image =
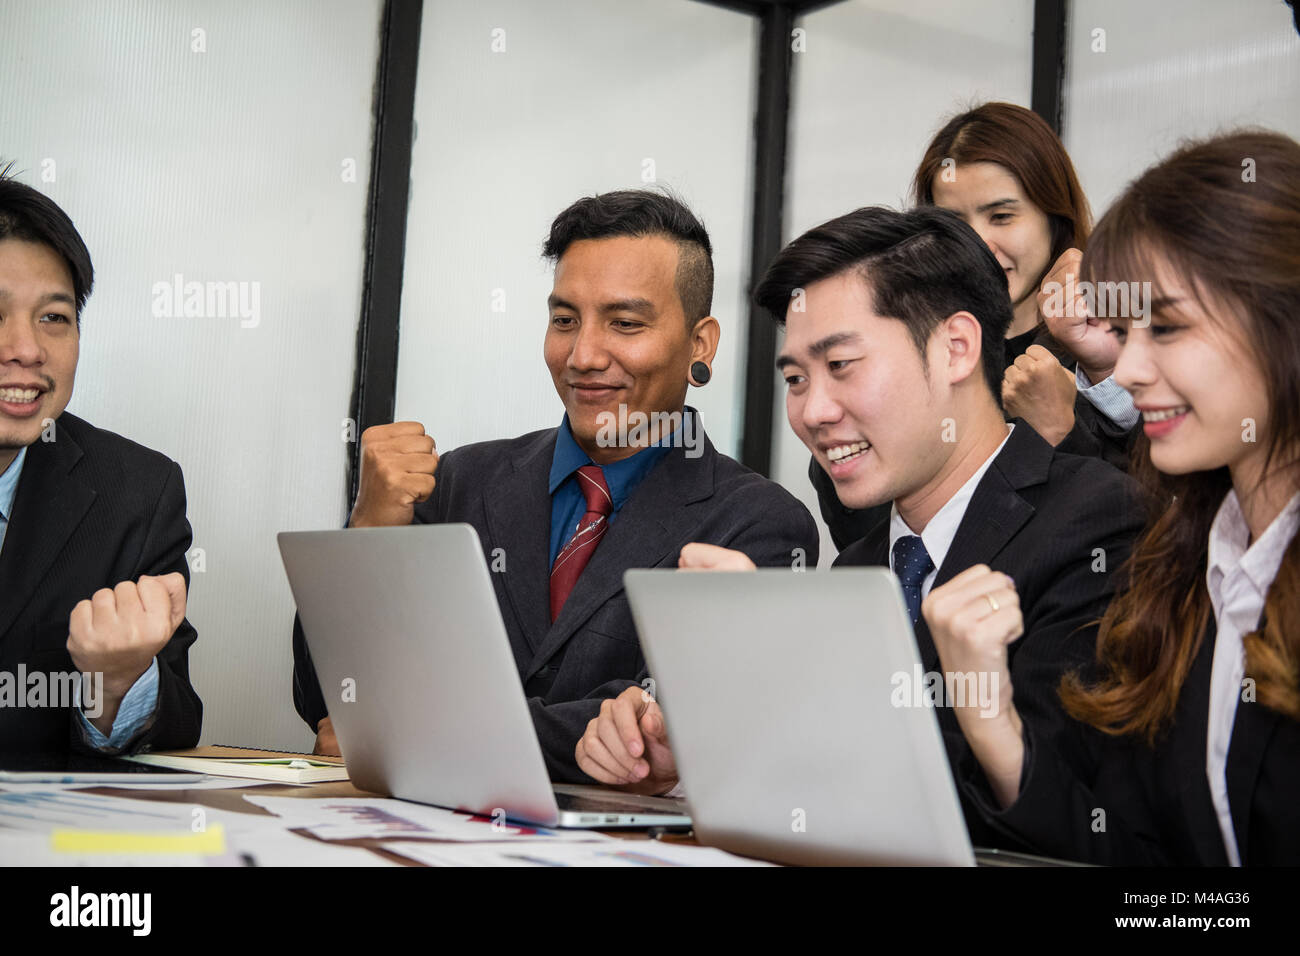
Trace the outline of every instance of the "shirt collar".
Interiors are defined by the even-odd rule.
[[[1207,555],[1207,587],[1217,615],[1222,599],[1222,591],[1226,577],[1238,571],[1244,574],[1258,594],[1265,594],[1276,576],[1287,547],[1300,526],[1300,493],[1296,494],[1255,542],[1250,542],[1250,532],[1236,492],[1234,488],[1227,493],[1211,526]]]
[[[17,455],[0,477],[0,518],[8,522],[12,517],[12,508],[17,486],[24,462],[27,449],[23,447],[19,451]]]
[[[592,463],[590,458],[577,443],[572,434],[568,417],[566,413],[557,432],[548,484],[548,492],[553,495],[559,485],[580,467]]]
[[[616,511],[620,509],[637,485],[673,446],[676,430],[668,436],[663,436],[653,444],[620,461],[601,466]],[[581,448],[573,437],[567,412],[558,428],[547,490],[552,494],[580,467],[593,463],[590,457]],[[693,414],[694,410],[686,406],[682,415]]]
[[[1004,448],[1015,425],[1009,422],[1007,436],[981,466],[939,510],[921,532],[920,536],[935,568],[941,568],[963,518],[968,505],[978,485],[994,460]],[[895,503],[891,508],[889,550],[891,566],[894,545],[899,538],[916,534],[902,518]]]

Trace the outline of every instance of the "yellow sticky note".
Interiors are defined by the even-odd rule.
[[[224,829],[220,824],[214,824],[199,832],[171,831],[139,832],[56,829],[52,835],[52,848],[59,852],[79,853],[220,855],[225,853]]]

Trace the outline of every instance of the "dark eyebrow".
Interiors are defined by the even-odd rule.
[[[52,303],[63,303],[75,308],[76,302],[69,294],[62,292],[47,292],[37,300],[37,307],[39,308]],[[7,300],[11,299],[12,295],[9,290],[0,288],[0,299]]]
[[[1019,200],[1012,198],[1004,198],[980,205],[976,209],[976,213],[983,213],[1001,207],[1015,206],[1019,204]]]
[[[835,346],[845,344],[858,344],[862,338],[861,334],[857,332],[840,332],[825,337],[809,346],[808,353],[811,358],[816,358],[824,354]],[[776,360],[776,369],[781,370],[792,364],[797,364],[797,359],[785,352]]]
[[[1149,313],[1162,312],[1169,310],[1171,306],[1175,306],[1182,301],[1181,297],[1171,296],[1157,296],[1152,299],[1149,305]]]
[[[656,309],[650,300],[638,297],[616,300],[603,304],[599,307],[601,312],[607,313],[616,312],[632,312],[652,316],[656,315]],[[576,312],[580,311],[577,306],[553,294],[548,299],[548,309],[563,308]]]
[[[601,312],[631,312],[653,316],[656,312],[654,305],[648,299],[637,297],[635,298],[622,299],[602,304],[600,308]]]

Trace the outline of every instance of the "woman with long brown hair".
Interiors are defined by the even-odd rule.
[[[956,211],[984,240],[1006,271],[1014,318],[1007,334],[1007,362],[1024,352],[1045,329],[1035,297],[1051,266],[1070,248],[1084,249],[1091,227],[1091,212],[1071,161],[1059,138],[1042,118],[1029,109],[1009,103],[988,102],[952,118],[933,136],[914,174],[911,197],[916,205],[936,205]]]
[[[1065,273],[1075,274],[1091,228],[1091,211],[1067,151],[1051,127],[1033,111],[1010,103],[988,102],[953,117],[933,136],[914,174],[911,197],[916,205],[935,205],[955,211],[978,233],[1005,271],[1014,317],[1003,344],[1005,367],[1002,398],[1008,418],[1022,418],[1059,450],[1103,458],[1125,470],[1138,418],[1127,395],[1113,382],[1114,344],[1098,334],[1097,322],[1071,321],[1074,316],[1044,315],[1049,298],[1040,295],[1045,281],[1065,282]],[[875,523],[888,518],[888,508],[856,510],[843,507],[828,476],[813,460],[809,474],[834,541],[840,549],[869,532]]]
[[[1151,283],[1151,314],[1105,316],[1122,346],[1114,376],[1132,394],[1145,422],[1139,477],[1148,495],[1150,520],[1123,572],[1127,583],[1102,619],[1093,673],[1066,677],[1060,696],[1074,720],[1053,740],[1038,740],[1017,718],[1006,665],[1006,648],[1022,628],[1013,582],[983,566],[972,568],[929,595],[924,610],[946,671],[993,671],[1002,681],[1002,708],[994,720],[959,707],[957,716],[979,764],[962,783],[992,825],[1051,854],[1100,863],[1300,864],[1300,417],[1300,143],[1262,130],[1228,135],[1184,147],[1136,179],[1100,222],[1082,261],[1084,280]]]

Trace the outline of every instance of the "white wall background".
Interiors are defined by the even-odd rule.
[[[82,350],[71,412],[177,459],[184,470],[195,544],[204,550],[206,570],[192,575],[189,615],[200,636],[189,657],[194,683],[205,704],[203,741],[298,749],[313,738],[292,709],[290,635],[293,605],[273,536],[280,530],[337,526],[342,520],[346,453],[339,424],[348,413],[364,251],[364,227],[372,134],[372,89],[378,46],[380,0],[100,3],[71,0],[7,0],[0,8],[0,159],[15,160],[23,181],[47,193],[71,215],[93,255],[97,284],[83,317]],[[188,281],[260,282],[260,322],[245,328],[238,317],[155,317],[153,287],[179,273]],[[355,160],[358,181],[344,182],[342,163]],[[194,52],[194,29],[203,30],[206,52]]]
[[[1300,139],[1300,36],[1293,25],[1291,9],[1279,0],[1193,0],[1186,2],[1135,3],[1124,0],[1071,0],[1063,139],[1098,218],[1129,182],[1185,139],[1211,135],[1246,125],[1263,125]],[[1104,40],[1104,52],[1093,48]]]
[[[714,246],[715,290],[713,310],[723,329],[711,384],[688,394],[720,452],[738,454],[742,392],[751,193],[753,92],[757,31],[754,18],[689,0],[554,1],[542,4],[502,0],[442,0],[425,4],[415,111],[417,124],[406,251],[396,416],[422,421],[443,452],[463,443],[516,435],[558,424],[564,412],[541,356],[552,270],[539,254],[553,218],[577,198],[615,189],[641,188],[648,159],[658,184],[670,186],[704,222]],[[493,311],[494,295],[504,296],[504,311]]]
[[[952,115],[988,99],[1030,105],[1032,0],[924,0],[849,0],[800,18],[797,26],[806,31],[806,52],[794,54],[785,223],[787,242],[818,223],[865,205],[907,206],[911,178],[930,138]],[[776,387],[773,446],[773,477],[802,499],[821,525],[815,493],[807,477],[809,452],[790,429],[786,420],[784,383],[773,370]],[[822,526],[822,564],[832,561],[837,551]]]

